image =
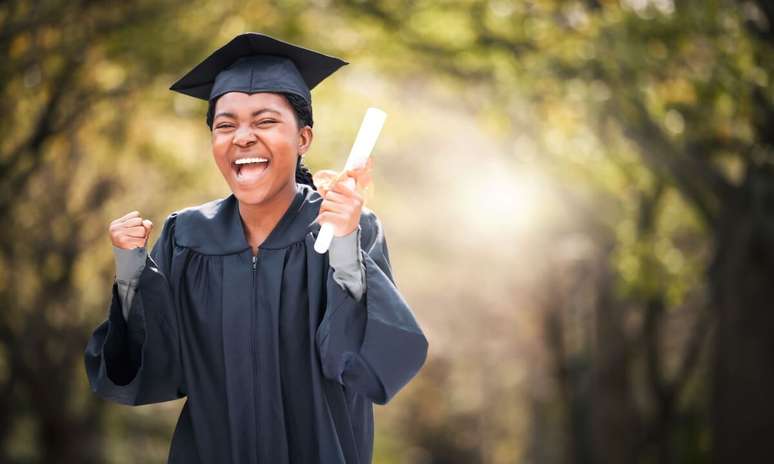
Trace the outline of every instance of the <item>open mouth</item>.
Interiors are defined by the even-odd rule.
[[[251,183],[260,179],[268,168],[270,162],[268,158],[260,157],[251,157],[249,158],[241,158],[232,162],[232,169],[234,170],[236,179],[241,183]]]

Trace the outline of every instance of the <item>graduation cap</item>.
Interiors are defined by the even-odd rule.
[[[288,43],[260,33],[244,33],[237,36],[225,45],[214,52],[182,77],[169,88],[171,90],[212,102],[221,95],[232,91],[248,93],[263,92],[285,92],[298,95],[311,105],[311,89],[342,66],[348,63],[340,59]]]

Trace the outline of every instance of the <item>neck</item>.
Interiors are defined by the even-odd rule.
[[[276,194],[269,202],[258,204],[247,204],[239,201],[239,210],[248,243],[254,251],[263,243],[281,219],[290,206],[295,196],[297,187],[294,181],[289,186]]]

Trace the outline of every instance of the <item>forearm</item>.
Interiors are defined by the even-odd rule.
[[[361,227],[359,225],[356,229],[348,235],[339,237],[334,237],[329,248],[329,261],[331,266],[334,270],[333,278],[341,287],[349,292],[355,300],[360,301],[365,291],[364,266],[360,252],[360,241]]]
[[[124,249],[113,246],[113,250],[116,268],[116,273],[115,277],[118,291],[121,301],[122,312],[125,319],[128,320],[129,310],[133,298],[135,294],[140,275],[144,269],[147,252],[146,248],[142,247],[131,249]]]

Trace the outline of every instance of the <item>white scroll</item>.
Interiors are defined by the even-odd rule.
[[[379,109],[373,107],[368,109],[364,117],[348,158],[345,165],[345,170],[356,169],[365,165],[374,147],[386,119],[386,113]],[[321,254],[327,252],[334,234],[333,227],[330,223],[322,223],[320,231],[314,246],[315,251]],[[353,178],[349,177],[343,181],[351,188],[355,188],[355,182]]]

